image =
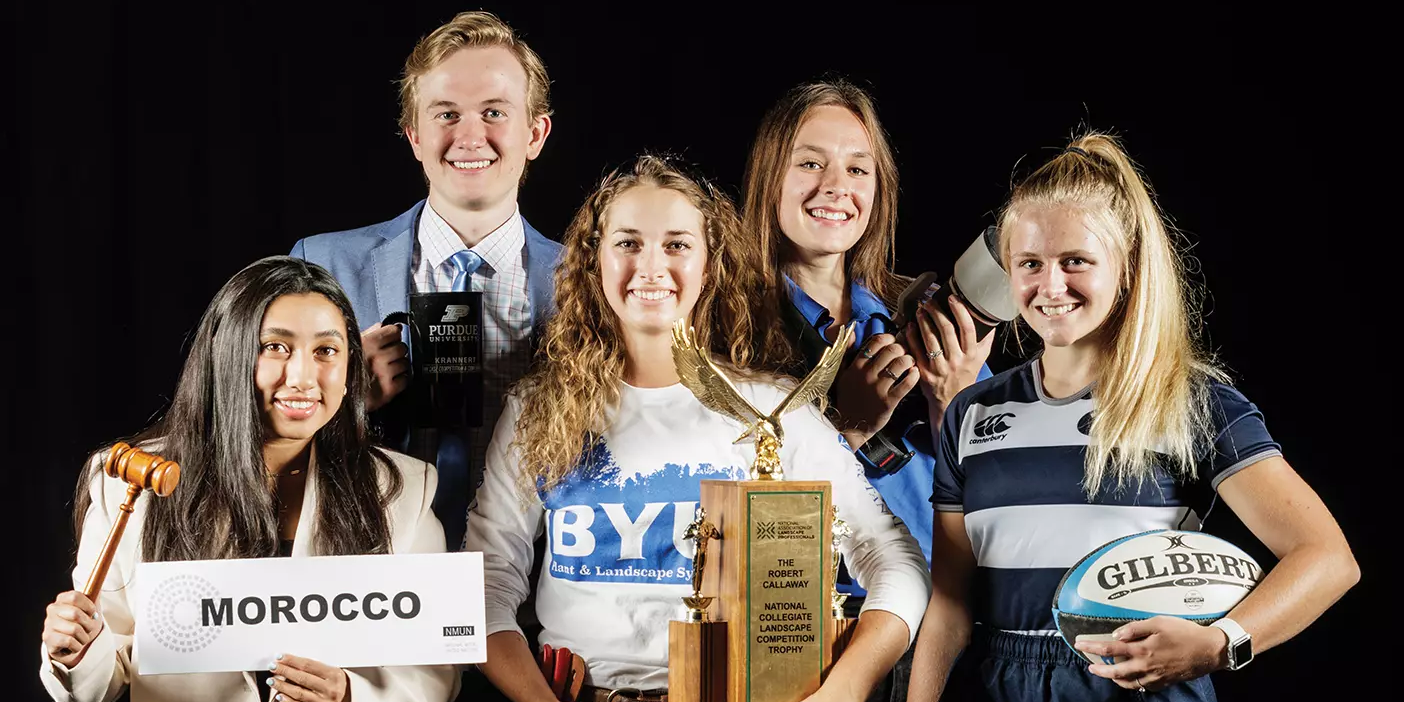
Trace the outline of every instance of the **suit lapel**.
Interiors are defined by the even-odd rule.
[[[318,472],[315,445],[314,441],[309,459],[301,509],[297,528],[295,533],[292,557],[305,557],[315,555],[312,550],[312,543],[318,505],[316,496]]]
[[[554,304],[554,288],[553,279],[554,271],[559,262],[560,249],[552,246],[548,240],[523,219],[528,286],[532,307],[532,320],[533,328],[539,331],[545,320],[551,316]]]
[[[358,320],[365,328],[383,320],[391,312],[408,312],[411,269],[418,218],[425,204],[422,200],[418,205],[386,225],[382,234],[385,240],[371,252],[371,273],[374,284],[377,317],[371,320]]]

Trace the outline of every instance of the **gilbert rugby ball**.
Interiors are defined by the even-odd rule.
[[[1067,571],[1054,596],[1053,615],[1058,631],[1070,647],[1080,638],[1107,641],[1114,630],[1129,622],[1166,614],[1207,625],[1224,616],[1254,588],[1264,575],[1260,565],[1245,552],[1223,539],[1199,532],[1155,530],[1116,539],[1089,553]]]

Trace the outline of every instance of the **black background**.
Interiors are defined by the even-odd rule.
[[[1210,295],[1205,322],[1210,340],[1298,469],[1337,516],[1364,567],[1364,582],[1301,635],[1240,672],[1215,676],[1224,699],[1297,698],[1307,686],[1390,686],[1390,673],[1335,674],[1358,660],[1367,594],[1384,575],[1374,564],[1369,495],[1393,466],[1357,446],[1383,445],[1360,432],[1389,432],[1333,389],[1381,357],[1380,326],[1333,322],[1328,293],[1358,290],[1366,277],[1338,218],[1354,207],[1341,193],[1337,152],[1351,150],[1325,134],[1353,120],[1343,96],[1365,69],[1338,53],[1352,41],[1332,26],[1372,20],[1210,9],[1140,9],[1131,17],[1094,9],[938,8],[796,5],[762,11],[757,4],[624,7],[492,5],[543,56],[553,80],[554,128],[521,193],[521,210],[534,226],[554,239],[604,171],[646,148],[683,154],[738,196],[748,146],[765,108],[794,83],[836,71],[872,88],[895,149],[902,179],[898,269],[945,271],[1000,205],[1012,178],[1049,157],[1081,126],[1115,130],[1148,173],[1164,208],[1190,239]],[[43,606],[69,584],[73,541],[68,522],[73,483],[84,455],[105,442],[138,430],[163,407],[177,377],[185,339],[211,296],[230,275],[259,256],[285,253],[300,236],[388,221],[424,195],[421,171],[397,129],[396,77],[414,41],[466,6],[393,3],[304,6],[230,3],[79,9],[49,2],[13,6],[6,92],[12,128],[3,143],[11,176],[9,297],[7,429],[11,494],[23,520],[13,533],[23,568],[12,572],[5,638],[14,658],[6,688],[23,700],[43,696],[37,677]],[[1206,526],[1270,563],[1270,556],[1225,510],[1216,510]],[[1015,362],[1012,345],[990,359],[996,372]]]

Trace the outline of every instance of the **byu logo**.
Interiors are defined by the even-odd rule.
[[[621,470],[605,442],[598,443],[582,461],[582,467],[551,490],[539,493],[547,510],[548,573],[553,579],[585,582],[689,584],[695,544],[683,536],[696,514],[702,479],[737,479],[747,475],[744,466],[663,462],[646,467],[647,471]]]
[[[440,323],[450,323],[455,322],[468,316],[470,309],[468,305],[456,304],[450,304],[445,306],[445,313]]]

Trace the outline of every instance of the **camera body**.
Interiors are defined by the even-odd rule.
[[[982,340],[1002,322],[1012,321],[1019,314],[1010,291],[1010,280],[1000,261],[997,227],[991,226],[985,229],[957,260],[952,273],[942,287],[938,273],[927,271],[916,277],[899,296],[890,332],[901,339],[906,326],[915,321],[919,306],[927,300],[955,324],[949,300],[950,295],[957,297],[971,314],[978,340]],[[909,407],[915,403],[903,401],[886,425],[857,451],[878,474],[892,474],[904,467],[913,454],[902,440],[916,425],[925,426],[925,408]]]
[[[1010,292],[1010,280],[1000,261],[997,227],[991,226],[986,228],[958,259],[944,287],[940,284],[938,274],[928,271],[917,277],[898,298],[898,310],[893,320],[895,329],[899,331],[916,318],[917,308],[924,301],[930,301],[954,323],[948,295],[955,295],[970,312],[977,330],[977,339],[982,339],[1001,322],[1011,321],[1019,314]]]

